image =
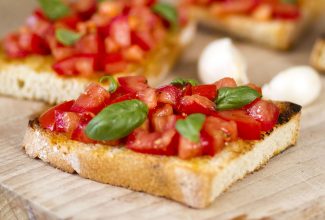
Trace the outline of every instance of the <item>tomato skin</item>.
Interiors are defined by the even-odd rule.
[[[273,17],[277,19],[291,20],[295,20],[300,18],[299,17],[301,16],[301,13],[298,6],[293,4],[277,3],[273,8]]]
[[[192,92],[193,96],[195,94],[206,97],[207,98],[211,100],[214,100],[216,97],[217,92],[216,85],[212,84],[210,85],[204,85],[192,86]]]
[[[126,91],[131,93],[136,92],[138,92],[146,89],[149,87],[147,83],[146,77],[138,75],[140,76],[133,76],[119,77],[118,80],[119,83],[122,88]]]
[[[149,33],[144,32],[140,32],[132,31],[131,34],[131,43],[136,45],[140,47],[142,50],[147,51],[151,50],[153,48],[154,42],[152,38]]]
[[[150,133],[141,129],[137,129],[129,135],[127,139],[126,147],[132,150],[140,153],[160,155],[176,155],[176,147],[178,144],[178,135],[175,129],[172,129],[165,132],[152,132]]]
[[[94,55],[89,54],[86,54],[82,55],[74,55],[70,57],[64,59],[53,64],[53,68],[56,72],[57,74],[62,75],[71,75],[69,76],[77,75],[81,73],[85,75],[93,73],[95,68],[95,60],[96,56]],[[78,66],[78,63],[79,65],[81,61],[87,65],[82,66]]]
[[[124,15],[120,15],[112,19],[111,23],[110,21],[109,32],[110,36],[112,37],[114,41],[120,45],[122,47],[126,47],[131,45],[131,35],[130,28],[128,22],[128,17]]]
[[[37,35],[32,33],[22,33],[24,34],[20,34],[19,41],[20,46],[21,48],[29,53],[34,54],[46,55],[50,53],[49,45],[47,43],[44,39]]]
[[[167,85],[167,86],[162,87],[158,89],[158,102],[163,103],[170,104],[174,106],[174,107],[178,104],[180,99],[182,95],[182,90],[179,88],[175,86],[171,85]]]
[[[230,120],[230,121],[225,120],[218,117],[212,116],[208,116],[210,117],[207,117],[205,122],[203,128],[207,133],[213,137],[219,135],[218,131],[221,131],[223,135],[222,136],[225,141],[229,142],[237,140],[238,136],[237,125],[235,122]]]
[[[157,105],[157,99],[156,90],[152,88],[148,88],[137,92],[137,98],[142,101],[147,105],[149,109],[154,109]]]
[[[59,110],[55,110],[55,131],[59,132],[66,133],[70,136],[71,136],[72,132],[78,127],[81,116],[79,114],[72,112],[68,112]]]
[[[259,3],[259,1],[257,0],[236,0],[234,1],[221,1],[221,3],[216,3],[217,8],[216,6],[215,8],[213,4],[211,10],[213,14],[220,15],[234,14],[241,13],[248,13],[252,11]]]
[[[12,34],[7,36],[6,36],[3,41],[3,46],[6,53],[8,57],[13,58],[22,58],[27,56],[28,54],[28,52],[22,49],[19,44],[19,35],[17,34]]]
[[[235,121],[237,125],[238,133],[238,137],[243,139],[246,140],[256,140],[260,139],[262,130],[261,123],[250,116],[249,116],[247,112],[243,110],[231,110],[229,111],[222,111],[217,113],[217,116],[229,121]]]
[[[220,130],[216,132],[218,135],[211,136],[209,133],[204,130],[202,131],[201,132],[201,139],[200,141],[203,147],[203,155],[208,155],[213,157],[214,156],[222,150],[224,146],[224,141],[222,133]]]
[[[279,108],[273,103],[269,101],[259,99],[252,103],[247,110],[248,114],[256,120],[260,122],[261,124],[261,130],[267,132],[273,129],[273,128],[276,124],[278,120],[280,112]]]
[[[223,78],[219,80],[214,83],[216,85],[216,89],[219,90],[220,88],[227,87],[236,87],[237,85],[236,81],[232,78],[228,77],[224,77],[226,78]]]
[[[185,160],[190,159],[194,157],[202,156],[204,151],[204,146],[202,145],[202,141],[197,142],[199,143],[194,143],[189,140],[186,138],[180,135],[179,143],[178,148],[178,157]],[[203,143],[205,143],[204,141]]]
[[[71,135],[71,139],[74,140],[88,144],[88,143],[91,144],[96,143],[96,141],[91,139],[85,134],[85,130],[88,124],[94,116],[92,113],[84,112],[86,113],[82,113],[81,118],[79,122],[79,124],[77,128],[73,131]]]
[[[179,110],[180,113],[191,114],[196,113],[200,113],[208,115],[214,114],[215,112],[215,105],[212,101],[205,97],[198,95],[194,95],[190,96],[185,96],[181,98],[178,110]]]
[[[55,127],[55,111],[70,111],[71,108],[75,101],[73,100],[69,101],[67,101],[60,104],[51,108],[42,114],[39,118],[39,122],[42,128],[47,129],[51,131],[54,131]]]
[[[84,93],[80,95],[72,106],[71,111],[80,113],[87,112],[91,112],[95,114],[99,113],[109,102],[110,100],[110,93],[100,85],[97,83],[92,83],[87,86],[87,87]]]

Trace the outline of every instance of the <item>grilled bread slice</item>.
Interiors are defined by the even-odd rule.
[[[296,21],[270,20],[265,21],[254,19],[250,17],[241,15],[231,15],[223,17],[217,17],[211,14],[209,11],[202,7],[195,6],[191,6],[190,10],[192,17],[196,19],[204,25],[230,34],[236,37],[258,43],[275,49],[286,50],[293,46],[293,45],[297,40],[299,36],[311,22],[315,16],[315,13],[318,3],[317,1],[304,1],[301,18]]]
[[[43,101],[52,104],[60,103],[64,101],[74,99],[79,96],[90,82],[98,81],[98,78],[66,77],[57,75],[52,68],[53,58],[44,56],[32,56],[22,59],[8,59],[0,48],[0,94],[12,96],[20,98],[24,98]],[[192,22],[182,29],[179,34],[171,36],[155,50],[148,54],[147,59],[143,65],[136,66],[132,72],[123,73],[123,75],[144,75],[152,86],[156,85],[164,78],[171,68],[185,46],[189,44],[195,33],[196,24]],[[121,74],[115,76],[118,78]]]
[[[122,146],[118,148],[99,144],[86,144],[70,140],[65,136],[42,129],[39,125],[37,119],[30,122],[23,141],[23,145],[28,155],[33,158],[39,158],[57,168],[70,173],[77,172],[80,176],[103,183],[125,187],[130,189],[168,198],[195,208],[204,208],[213,202],[215,198],[228,188],[231,184],[242,178],[247,174],[259,168],[272,157],[296,143],[299,130],[300,115],[301,107],[291,103],[279,102],[280,114],[278,122],[273,131],[267,134],[259,141],[239,141],[228,144],[220,153],[213,157],[202,157],[189,160],[184,160],[171,156],[159,156],[137,153],[127,149]]]
[[[312,66],[313,66],[318,70],[324,72],[325,72],[325,34],[324,36],[318,39],[313,49],[311,56],[311,61],[310,59]]]

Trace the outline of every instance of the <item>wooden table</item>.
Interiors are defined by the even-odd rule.
[[[47,106],[38,102],[32,102],[4,97],[0,97],[0,219],[175,219],[325,219],[325,96],[324,92],[316,102],[303,110],[301,135],[297,145],[271,160],[266,167],[238,182],[216,200],[211,207],[203,210],[191,209],[171,201],[117,187],[101,184],[59,171],[38,160],[29,159],[24,153],[20,145],[24,134],[28,119],[33,117]],[[239,42],[235,43],[246,57],[249,67],[249,76],[254,83],[263,84],[279,71],[290,66],[308,64],[308,57],[313,43],[318,32],[325,30],[324,23],[325,19],[321,19],[318,27],[311,28],[311,34],[301,39],[299,47],[290,52],[278,52]],[[176,75],[186,77],[196,77],[196,61],[199,53],[206,44],[219,36],[202,29],[191,47],[185,52],[183,57],[168,80]],[[0,0],[0,35],[19,24],[33,7],[33,1],[12,1]],[[321,80],[325,86],[325,76]],[[15,6],[16,12],[12,13]]]

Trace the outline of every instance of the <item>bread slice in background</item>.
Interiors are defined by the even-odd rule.
[[[310,60],[312,66],[316,68],[318,70],[322,72],[325,72],[325,36],[319,38],[315,44],[314,48],[313,48]]]
[[[305,29],[309,27],[312,21],[316,18],[318,14],[324,12],[317,12],[322,5],[322,0],[306,0],[303,5],[301,18],[296,21],[284,20],[269,20],[265,21],[254,19],[248,16],[240,15],[232,15],[221,17],[217,17],[213,15],[205,8],[197,6],[191,6],[190,9],[191,16],[199,22],[208,27],[225,32],[236,37],[254,42],[266,46],[276,49],[287,50],[293,46]]]
[[[9,59],[5,56],[4,52],[0,50],[0,94],[29,99],[44,101],[51,104],[61,103],[61,102],[77,98],[84,90],[87,85],[93,81],[98,81],[98,78],[71,77],[61,76],[57,75],[52,68],[53,59],[49,56],[32,56],[22,59]],[[123,73],[123,75],[144,75],[148,80],[150,85],[154,86],[163,80],[174,64],[180,54],[183,48],[189,44],[195,34],[196,24],[191,22],[178,33],[171,36],[147,56],[148,57],[144,64],[133,68],[130,72]],[[120,74],[114,76],[123,76]]]
[[[270,134],[265,134],[261,141],[239,141],[228,144],[222,152],[213,157],[201,157],[188,160],[183,160],[173,156],[160,156],[137,153],[122,147],[112,147],[100,144],[86,144],[71,140],[61,134],[50,132],[41,128],[36,120],[30,122],[23,141],[23,145],[28,155],[33,158],[39,158],[57,168],[70,173],[77,172],[80,176],[103,183],[125,187],[130,189],[168,198],[177,201],[194,208],[203,208],[209,205],[224,191],[233,183],[242,178],[247,174],[259,168],[272,157],[296,143],[299,130],[300,115],[301,107],[291,103],[279,102],[280,116],[277,125]]]

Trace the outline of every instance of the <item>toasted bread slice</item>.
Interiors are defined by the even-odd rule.
[[[99,78],[67,77],[57,75],[51,68],[53,61],[52,57],[38,56],[32,56],[22,59],[8,59],[0,49],[0,94],[8,95],[16,97],[44,101],[51,104],[59,103],[68,100],[74,99],[82,93],[87,84],[93,81],[97,81]],[[122,74],[125,75],[144,75],[152,86],[157,85],[166,75],[172,67],[174,63],[179,56],[182,50],[191,40],[195,33],[196,23],[189,23],[179,34],[171,36],[155,50],[148,54],[148,58],[145,63],[134,67],[132,71]],[[121,74],[116,76],[121,76]]]
[[[325,72],[325,36],[322,36],[324,37],[318,39],[314,47],[312,52],[310,61],[313,67],[314,67],[318,70],[322,72]]]
[[[221,17],[217,17],[211,14],[209,11],[202,7],[192,6],[190,8],[191,15],[201,23],[206,26],[219,30],[240,38],[261,44],[272,48],[284,50],[289,49],[295,42],[304,29],[308,26],[315,15],[313,14],[315,5],[310,3],[303,8],[302,9],[302,17],[296,21],[272,20],[263,21],[242,15],[232,15]]]
[[[71,140],[63,135],[47,131],[41,128],[36,120],[30,122],[23,141],[23,145],[28,155],[33,158],[39,158],[64,171],[71,173],[77,172],[80,176],[100,182],[144,192],[178,201],[194,208],[204,208],[213,202],[215,198],[228,188],[231,184],[257,169],[267,162],[270,158],[296,143],[299,127],[301,106],[290,103],[276,103],[280,108],[280,116],[277,124],[273,131],[265,135],[261,141],[239,141],[228,144],[222,152],[213,157],[202,157],[189,160],[183,160],[173,156],[160,156],[137,153],[122,147],[114,147],[98,144],[86,144]]]

